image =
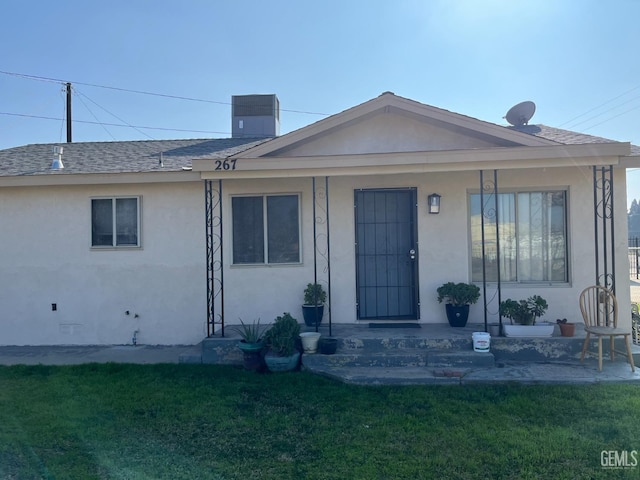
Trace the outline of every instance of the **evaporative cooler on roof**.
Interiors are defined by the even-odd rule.
[[[267,95],[246,95],[232,96],[232,137],[236,138],[241,137],[253,137],[257,138],[274,137],[279,135],[280,124],[279,119],[279,100],[275,94]]]

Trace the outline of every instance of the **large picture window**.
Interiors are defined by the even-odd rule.
[[[233,264],[267,264],[300,263],[299,195],[263,195],[261,196],[240,196],[232,198],[232,214]]]
[[[497,281],[498,265],[498,246],[500,258],[500,280],[506,282],[531,282],[562,283],[568,281],[567,202],[566,191],[527,191],[501,193],[497,195],[498,226],[499,238],[496,238],[495,196],[485,195],[485,269],[487,281]],[[470,194],[471,257],[472,261],[472,280],[478,282],[483,280],[481,213],[481,194]]]
[[[92,247],[140,247],[139,237],[139,197],[121,197],[119,198],[103,198],[91,200]]]

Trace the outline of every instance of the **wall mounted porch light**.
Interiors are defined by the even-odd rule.
[[[431,214],[438,214],[440,211],[440,205],[441,195],[437,194],[438,193],[433,193],[428,196],[428,212]]]

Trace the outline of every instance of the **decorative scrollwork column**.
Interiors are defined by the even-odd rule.
[[[593,166],[594,205],[594,223],[595,265],[596,284],[611,289],[615,294],[615,240],[614,217],[614,195],[613,166],[605,166],[599,167]]]
[[[219,326],[219,333],[224,337],[223,267],[222,214],[222,181],[218,180],[216,189],[212,180],[205,180],[205,208],[206,240],[207,308],[207,336],[211,337],[217,333],[215,326]]]
[[[314,282],[323,285],[327,292],[328,296],[326,305],[329,328],[329,335],[332,335],[331,306],[331,283],[330,260],[330,240],[329,235],[330,231],[328,185],[328,176],[324,180],[324,185],[317,183],[315,177],[312,177],[313,203],[313,215],[314,219],[313,230],[314,258]]]
[[[484,173],[481,169],[479,173],[480,181],[480,204],[481,226],[482,258],[482,275],[485,331],[488,331],[489,300],[487,294],[487,267],[486,234],[487,224],[494,224],[495,232],[495,260],[496,270],[495,279],[489,280],[496,283],[496,292],[492,297],[492,299],[497,297],[498,306],[495,310],[499,320],[500,330],[502,333],[502,317],[499,313],[499,305],[501,301],[501,269],[500,246],[500,223],[498,189],[498,179],[497,170],[493,170],[493,178],[485,179]]]

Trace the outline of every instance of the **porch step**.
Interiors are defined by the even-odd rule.
[[[341,339],[339,346],[339,350],[344,351],[366,351],[367,353],[386,352],[397,350],[417,349],[458,350],[472,350],[472,342],[471,337],[435,338],[398,336],[394,336],[392,331],[388,336],[360,337],[358,336],[347,336]]]
[[[495,366],[495,360],[492,353],[482,353],[464,350],[438,350],[416,349],[405,349],[403,350],[392,350],[385,352],[348,352],[348,350],[332,355],[307,354],[303,355],[303,364],[309,367],[322,364],[335,367],[378,367],[383,368],[406,367],[488,367]]]
[[[427,363],[426,359],[427,355],[425,350],[420,349],[389,350],[385,352],[353,351],[346,349],[341,353],[337,353],[332,355],[310,354],[303,354],[302,361],[304,365],[317,365],[324,364],[335,367],[379,367],[383,368],[406,367],[425,367]]]
[[[430,351],[427,355],[427,365],[435,367],[495,367],[495,358],[493,354],[489,352],[479,352],[463,350],[454,351],[448,350],[442,350],[438,351]]]
[[[325,365],[316,365],[311,368],[302,359],[304,368],[315,373],[347,383],[361,385],[459,385],[469,369],[445,369],[439,368],[431,369],[427,367],[395,367],[347,366],[340,367]]]

